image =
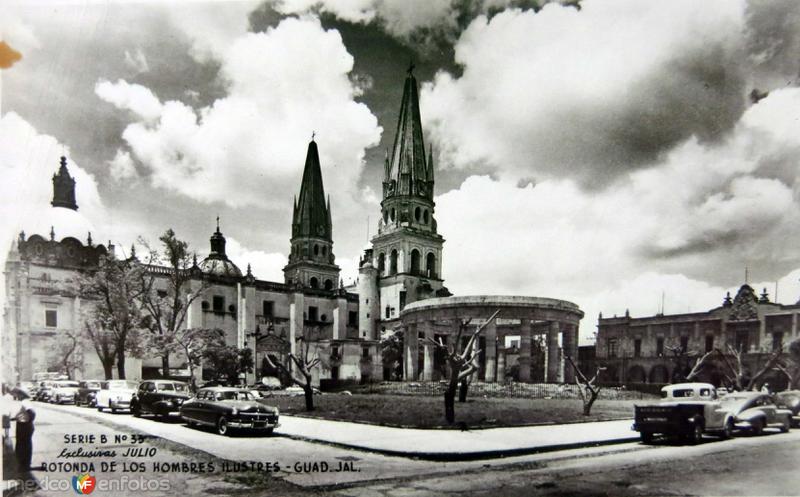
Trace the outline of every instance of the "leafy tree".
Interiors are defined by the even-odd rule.
[[[83,369],[83,352],[78,346],[80,334],[69,331],[60,335],[54,347],[51,351],[52,353],[48,362],[48,369],[65,373],[70,380],[75,378],[74,371]]]
[[[82,317],[84,321],[84,330],[91,341],[103,366],[106,379],[111,379],[113,365],[116,361],[118,376],[121,380],[126,377],[125,366],[125,358],[128,353],[135,357],[139,357],[143,354],[140,337],[143,324],[143,317],[139,303],[142,292],[140,282],[145,269],[133,259],[121,260],[109,256],[101,261],[97,269],[83,273],[76,277],[73,284],[78,295],[90,304]]]
[[[206,363],[214,372],[215,379],[231,386],[237,385],[240,374],[253,372],[254,364],[252,350],[248,348],[240,349],[234,346],[230,346],[225,343],[224,331],[218,330],[208,330],[201,334],[206,336],[205,346],[202,352],[202,357]]]
[[[195,264],[189,252],[187,242],[178,239],[172,229],[168,229],[159,239],[162,244],[162,253],[155,250],[149,250],[147,270],[141,274],[140,284],[141,290],[141,302],[149,333],[147,347],[154,354],[162,359],[163,376],[169,376],[170,364],[170,357],[175,351],[180,351],[193,342],[193,331],[185,329],[186,316],[191,305],[209,285],[193,269]],[[192,285],[193,281],[200,283]]]

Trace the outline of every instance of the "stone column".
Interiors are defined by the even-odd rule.
[[[573,368],[566,359],[566,355],[570,357],[577,367],[578,363],[578,325],[571,325],[564,331],[562,344],[563,352],[565,357],[564,362],[564,381],[567,383],[575,383],[575,372]]]
[[[433,381],[434,359],[434,346],[428,341],[434,339],[433,325],[431,321],[427,321],[423,323],[423,332],[424,330],[426,340],[423,345],[424,349],[423,381]]]
[[[793,312],[792,316],[791,335],[792,337],[796,337],[798,333],[798,314]]]
[[[406,381],[417,381],[418,379],[417,369],[418,353],[418,338],[417,323],[409,323],[405,330],[404,337],[405,346],[404,351],[405,366],[404,373]]]
[[[497,355],[497,382],[501,384],[505,384],[505,367],[506,363],[505,350],[504,348],[498,348]]]
[[[547,334],[546,342],[547,346],[547,369],[546,382],[558,382],[558,377],[559,362],[558,359],[558,337],[560,330],[560,323],[557,321],[551,321]]]
[[[484,381],[488,383],[492,383],[495,381],[496,367],[496,323],[494,319],[484,327],[486,349],[485,352],[485,370]]]
[[[522,319],[520,329],[520,348],[518,360],[519,370],[519,382],[530,382],[531,354],[531,324],[530,319]]]

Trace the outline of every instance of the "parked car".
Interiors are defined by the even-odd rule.
[[[771,394],[759,392],[736,392],[726,395],[721,401],[721,406],[719,410],[733,417],[736,428],[747,429],[759,436],[765,427],[778,427],[783,433],[790,430],[792,419],[792,411],[779,407]]]
[[[79,382],[79,385],[77,395],[75,402],[77,406],[84,405],[90,407],[95,407],[95,398],[96,394],[101,388],[102,380],[84,380]]]
[[[74,403],[77,395],[79,383],[76,381],[60,380],[54,382],[49,398],[49,402],[55,404],[70,403]]]
[[[138,417],[144,414],[154,414],[163,417],[171,415],[180,415],[180,408],[184,401],[188,400],[192,396],[187,383],[170,380],[146,380],[141,383],[138,388],[131,401],[131,409],[134,416]]]
[[[40,388],[38,382],[27,381],[25,382],[20,382],[17,387],[28,395],[32,399],[34,399]]]
[[[101,382],[100,389],[95,394],[95,406],[100,413],[105,409],[110,409],[114,414],[119,410],[127,410],[131,408],[131,399],[137,387],[137,382],[130,380],[109,380]]]
[[[55,383],[55,381],[45,380],[47,381],[41,381],[40,385],[34,400],[42,402],[48,402],[52,393]]]
[[[793,426],[800,426],[800,390],[790,390],[775,394],[775,399],[778,406],[782,408],[790,410],[792,413],[792,422]]]
[[[217,433],[221,435],[229,435],[231,429],[248,429],[259,430],[269,434],[278,426],[279,412],[278,407],[263,405],[250,390],[232,387],[212,387],[199,390],[196,396],[184,402],[180,409],[180,415],[189,425],[200,424],[214,427]]]
[[[662,401],[657,405],[635,405],[635,422],[632,429],[640,432],[642,442],[650,443],[655,435],[685,439],[693,443],[699,443],[704,433],[712,433],[727,439],[732,436],[735,425],[735,413],[720,409],[721,405],[713,385],[706,383],[683,383],[662,387]]]

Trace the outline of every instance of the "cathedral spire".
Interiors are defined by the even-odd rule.
[[[331,227],[329,211],[329,204],[326,204],[326,199],[323,184],[317,143],[313,140],[309,143],[299,197],[296,202],[293,218],[292,228],[292,237],[309,236],[331,241]]]
[[[386,175],[384,181],[384,198],[391,196],[419,196],[432,199],[432,189],[433,185],[426,160],[419,106],[418,85],[413,73],[414,66],[412,62],[407,72],[397,128],[389,164],[386,169]]]
[[[61,207],[73,210],[79,210],[75,198],[75,180],[71,177],[67,168],[67,159],[63,155],[60,159],[60,164],[59,171],[53,175],[53,199],[51,203],[52,207]]]

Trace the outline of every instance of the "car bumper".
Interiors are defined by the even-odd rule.
[[[109,403],[109,407],[113,409],[130,409],[130,400],[110,400]]]
[[[235,428],[248,429],[260,430],[261,429],[273,429],[278,427],[281,425],[277,422],[272,422],[274,423],[267,422],[251,421],[233,420],[228,422],[228,426]]]

